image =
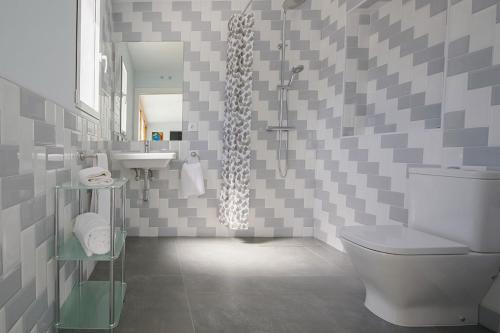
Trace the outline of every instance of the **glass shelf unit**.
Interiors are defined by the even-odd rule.
[[[60,320],[56,327],[59,329],[110,329],[116,327],[119,322],[125,296],[126,284],[119,281],[115,281],[114,294],[114,317],[111,321],[109,317],[110,313],[109,309],[110,295],[110,281],[87,281],[75,286],[61,308],[60,316]]]
[[[117,179],[113,179],[113,183],[108,185],[102,186],[91,186],[85,185],[79,182],[67,182],[60,185],[56,186],[56,189],[69,190],[91,190],[114,189],[120,189],[125,186],[128,181],[128,179],[124,178],[121,178]]]
[[[54,242],[57,273],[61,270],[64,261],[77,261],[77,281],[63,305],[60,304],[60,295],[61,281],[59,280],[60,274],[56,274],[55,298],[56,302],[55,311],[56,332],[70,330],[110,330],[118,326],[125,296],[126,284],[124,279],[126,238],[126,190],[127,178],[114,179],[112,184],[104,186],[87,186],[78,182],[68,182],[55,187],[55,219]],[[111,251],[106,254],[87,257],[79,241],[72,232],[67,240],[62,238],[63,234],[60,225],[68,225],[61,220],[63,205],[75,203],[73,202],[67,203],[63,198],[69,198],[61,194],[73,191],[78,194],[78,210],[81,215],[88,209],[89,204],[85,199],[91,190],[93,195],[98,195],[102,191],[109,191],[110,208],[109,222]],[[107,261],[109,265],[109,281],[85,281],[84,262],[91,261]],[[118,194],[121,198],[122,211],[119,224],[117,223],[116,198]],[[121,271],[117,273],[119,279],[115,279],[115,263],[121,261]]]
[[[108,254],[87,256],[84,251],[78,239],[73,235],[67,240],[62,244],[60,244],[56,260],[69,261],[75,261],[79,260],[86,261],[105,261],[116,260],[120,255],[125,243],[126,237],[126,232],[121,232],[123,231],[119,230],[115,232],[115,241],[114,245],[115,249],[115,253],[114,257],[111,256],[111,252],[106,253]]]

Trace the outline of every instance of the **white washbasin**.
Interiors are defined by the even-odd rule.
[[[165,168],[169,165],[170,161],[176,158],[176,152],[152,152],[148,153],[128,152],[123,153],[116,153],[112,154],[112,159],[118,161],[125,167],[131,169],[158,169]]]

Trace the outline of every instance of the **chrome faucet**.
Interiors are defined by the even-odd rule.
[[[150,151],[151,141],[147,140],[144,143],[144,151],[145,153],[149,153]]]

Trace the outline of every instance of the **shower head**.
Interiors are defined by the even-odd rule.
[[[291,75],[290,79],[288,83],[288,87],[290,87],[294,81],[297,75],[304,70],[304,66],[302,65],[298,65],[300,66],[296,66],[291,69]]]
[[[282,7],[286,11],[290,9],[295,9],[304,3],[307,0],[284,0]]]
[[[293,75],[294,74],[297,74],[303,71],[304,70],[304,66],[302,65],[297,66],[293,67],[291,71]]]

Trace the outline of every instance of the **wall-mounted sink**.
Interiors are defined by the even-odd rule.
[[[126,152],[124,153],[115,153],[112,155],[112,159],[120,162],[125,168],[134,169],[160,169],[165,168],[169,165],[170,161],[176,158],[176,152],[150,152],[146,153],[132,152]]]

